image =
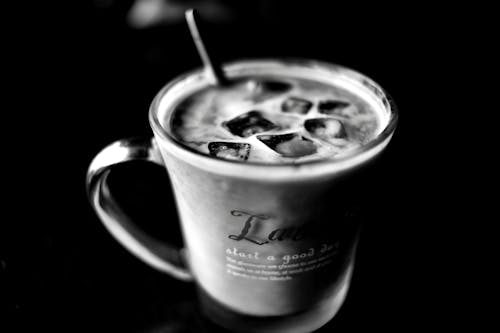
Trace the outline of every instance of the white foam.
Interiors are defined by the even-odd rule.
[[[180,121],[180,125],[173,128],[173,132],[177,139],[186,145],[208,155],[208,142],[217,141],[248,143],[252,146],[248,161],[253,162],[278,163],[298,163],[340,156],[361,145],[365,144],[377,136],[382,129],[383,115],[375,110],[373,104],[356,94],[342,87],[304,79],[268,77],[259,77],[259,81],[267,80],[285,82],[290,84],[294,87],[285,93],[263,96],[254,80],[241,80],[227,88],[213,87],[208,87],[199,91],[178,105],[175,115]],[[298,133],[314,142],[318,146],[315,154],[296,158],[284,157],[274,151],[258,139],[256,135],[269,134],[283,134],[286,133]],[[261,111],[266,119],[280,126],[280,129],[261,133],[244,138],[232,134],[221,124],[251,110]],[[330,117],[340,120],[346,128],[348,138],[323,140],[304,130],[303,124],[306,119]],[[291,96],[302,98],[312,102],[313,106],[306,115],[281,112],[281,105],[286,98]],[[319,112],[318,103],[325,100],[337,100],[344,101],[350,104],[340,115],[326,115]],[[163,126],[170,126],[165,119]]]

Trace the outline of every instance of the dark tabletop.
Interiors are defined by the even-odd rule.
[[[154,270],[131,255],[110,236],[91,209],[85,194],[85,174],[92,157],[105,145],[117,139],[137,135],[152,135],[147,118],[148,106],[156,93],[168,80],[201,64],[186,26],[182,20],[140,28],[131,26],[127,18],[131,1],[95,1],[65,6],[47,16],[47,26],[33,26],[26,32],[30,45],[23,45],[22,60],[28,69],[16,83],[24,88],[17,105],[28,112],[17,111],[17,120],[28,124],[20,128],[18,136],[23,148],[17,148],[11,168],[25,171],[22,178],[12,178],[8,208],[14,211],[3,224],[8,230],[2,233],[2,251],[0,258],[0,299],[2,310],[12,324],[8,331],[47,331],[84,332],[103,331],[159,333],[221,331],[207,323],[200,315],[193,287]],[[429,182],[429,175],[446,174],[439,165],[427,163],[443,153],[426,148],[432,145],[430,137],[442,139],[438,126],[425,120],[422,113],[430,111],[426,100],[437,97],[432,87],[444,79],[444,73],[438,73],[432,83],[427,80],[429,68],[444,57],[433,52],[440,39],[433,35],[434,16],[420,8],[349,5],[320,5],[305,1],[277,2],[242,1],[227,19],[206,21],[206,32],[213,49],[222,60],[262,57],[306,57],[336,63],[356,69],[374,79],[392,95],[401,112],[400,125],[384,157],[384,186],[375,192],[376,203],[386,205],[382,210],[374,209],[363,230],[352,285],[346,301],[338,314],[321,332],[352,332],[360,330],[399,332],[423,328],[443,316],[441,300],[447,298],[450,291],[435,287],[446,283],[437,272],[452,255],[435,253],[432,244],[442,242],[435,220],[448,223],[432,210],[439,205],[440,177],[433,176],[435,187],[422,196],[416,189]],[[117,193],[149,230],[179,240],[174,204],[165,219],[171,222],[169,228],[146,224],[155,218],[155,202],[172,196],[164,190],[169,182],[163,169],[149,165],[140,165],[116,175]],[[120,185],[120,179],[129,181],[127,186]],[[422,136],[423,125],[427,136]]]

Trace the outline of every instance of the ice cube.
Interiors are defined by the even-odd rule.
[[[211,156],[213,156],[225,159],[236,160],[240,160],[247,161],[250,151],[251,145],[246,143],[226,142],[210,142],[208,145],[209,152]]]
[[[342,111],[350,105],[349,103],[343,101],[335,100],[323,100],[325,101],[320,101],[318,104],[318,109],[319,113],[320,113],[328,115],[342,115]]]
[[[292,85],[288,83],[281,81],[260,81],[260,86],[262,91],[270,92],[278,94],[279,93],[284,93],[292,89]]]
[[[313,104],[313,103],[305,99],[300,98],[296,97],[288,97],[288,98],[284,100],[281,106],[281,110],[284,112],[294,113],[299,114],[305,114],[309,111]]]
[[[249,80],[247,83],[247,89],[252,93],[249,97],[250,100],[256,103],[262,102],[266,100],[287,92],[292,89],[292,85],[289,83],[281,81],[263,80]]]
[[[332,118],[315,118],[311,119],[307,119],[304,123],[304,128],[314,136],[327,140],[327,139],[338,138],[346,138],[347,134],[344,126],[342,122],[336,119]]]
[[[253,110],[240,115],[222,124],[234,135],[242,137],[248,137],[254,134],[263,132],[278,128],[278,126],[273,123],[265,118],[263,116],[261,112]]]
[[[304,137],[297,133],[287,133],[289,134],[273,135],[258,135],[257,138],[271,149],[285,157],[299,157],[314,154],[317,150],[316,145],[309,138]]]
[[[263,80],[250,80],[246,83],[248,89],[257,94],[260,93],[264,94],[266,93],[279,94],[287,92],[293,88],[291,84],[283,81]]]

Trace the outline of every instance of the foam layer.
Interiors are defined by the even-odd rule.
[[[379,113],[365,100],[344,88],[310,80],[279,77],[259,77],[255,79],[244,78],[234,82],[228,87],[207,87],[195,93],[179,103],[176,108],[170,124],[162,124],[172,128],[172,133],[181,143],[202,153],[220,158],[263,163],[297,163],[340,156],[368,142],[377,136],[382,127]]]

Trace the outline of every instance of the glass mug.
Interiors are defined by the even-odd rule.
[[[342,157],[308,162],[296,165],[239,162],[215,158],[195,151],[179,143],[168,126],[175,104],[189,95],[211,83],[203,69],[194,70],[176,78],[165,86],[154,99],[149,110],[149,119],[155,138],[120,140],[103,149],[90,164],[87,176],[87,189],[90,202],[102,222],[112,235],[132,253],[148,264],[181,280],[195,282],[204,314],[218,325],[239,332],[309,332],[319,328],[335,316],[346,296],[352,274],[361,218],[353,210],[361,193],[368,193],[370,184],[370,166],[388,144],[396,128],[397,112],[391,99],[375,82],[358,72],[336,65],[301,59],[271,60],[260,59],[239,61],[224,65],[223,70],[229,79],[252,76],[280,76],[301,78],[339,85],[353,92],[380,110],[385,121],[382,130],[373,140]],[[170,178],[179,215],[184,244],[183,250],[159,241],[147,234],[127,216],[111,198],[105,181],[115,165],[132,160],[145,160],[165,166]]]

